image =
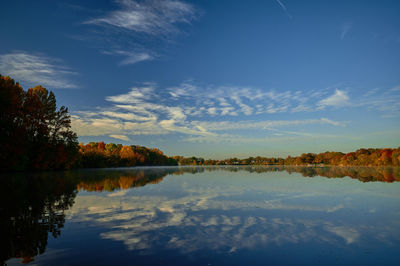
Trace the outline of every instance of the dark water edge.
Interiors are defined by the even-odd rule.
[[[186,167],[147,167],[77,170],[58,172],[32,173],[20,173],[1,175],[1,229],[2,241],[1,260],[9,264],[34,263],[41,265],[126,264],[133,261],[140,265],[190,265],[297,264],[374,264],[379,263],[396,265],[400,262],[398,252],[400,241],[399,168],[387,167],[312,167],[252,166]]]

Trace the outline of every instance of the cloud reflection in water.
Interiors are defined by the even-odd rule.
[[[69,218],[73,221],[87,221],[105,229],[100,238],[123,242],[129,250],[138,251],[142,254],[151,254],[161,250],[175,250],[183,254],[204,250],[211,250],[218,253],[232,253],[242,250],[255,250],[273,246],[280,247],[290,244],[302,245],[311,243],[336,246],[351,245],[368,246],[370,240],[394,244],[399,242],[400,228],[395,222],[400,217],[399,212],[381,205],[388,199],[400,198],[395,192],[398,185],[392,190],[385,190],[386,198],[382,198],[383,183],[362,183],[349,179],[332,180],[323,178],[307,179],[295,174],[289,175],[285,172],[264,173],[259,174],[242,171],[206,171],[199,174],[188,174],[169,176],[155,186],[149,186],[104,194],[90,194],[78,195],[74,207],[69,213]]]

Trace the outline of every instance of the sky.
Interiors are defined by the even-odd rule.
[[[40,84],[55,93],[58,106],[68,106],[72,120],[72,129],[78,134],[80,142],[100,141],[156,147],[168,155],[197,156],[216,159],[255,156],[282,157],[309,152],[341,151],[348,152],[363,148],[400,147],[400,1],[311,1],[306,0],[224,1],[209,0],[197,1],[169,0],[157,1],[112,0],[90,1],[41,1],[3,0],[0,21],[0,74],[10,76],[26,89]]]

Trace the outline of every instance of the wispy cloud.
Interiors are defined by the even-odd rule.
[[[78,134],[82,136],[111,135],[156,135],[167,134],[173,132],[196,135],[206,135],[212,133],[190,126],[187,122],[187,116],[184,111],[184,108],[179,106],[173,106],[156,101],[161,99],[155,92],[154,86],[145,86],[143,87],[133,87],[129,93],[106,97],[107,101],[113,104],[111,107],[103,108],[97,112],[76,112],[72,118],[72,125]]]
[[[274,129],[270,134],[268,134],[264,137],[251,137],[241,134],[220,134],[213,136],[188,136],[183,139],[185,142],[196,143],[214,143],[245,144],[254,144],[258,145],[265,144],[271,144],[282,143],[286,144],[289,142],[297,143],[300,142],[307,142],[311,141],[314,142],[317,140],[324,140],[341,139],[354,140],[355,138],[347,135],[327,134],[309,133],[294,131],[287,131]]]
[[[200,87],[187,82],[181,85],[164,89],[157,88],[156,84],[150,83],[141,87],[133,87],[126,93],[106,97],[108,107],[100,107],[96,112],[90,111],[74,112],[72,121],[74,130],[81,136],[112,135],[158,135],[174,133],[190,135],[189,140],[200,139],[216,140],[237,138],[230,134],[234,131],[243,131],[256,130],[263,135],[301,136],[293,131],[276,130],[282,127],[328,126],[344,126],[345,122],[332,120],[328,118],[320,118],[300,120],[267,120],[266,116],[277,113],[292,113],[293,108],[303,104],[309,112],[318,110],[316,94],[320,100],[321,94],[317,94],[312,91],[310,93],[265,91],[248,87],[228,87],[224,86],[218,87],[210,86]],[[324,104],[328,104],[334,101],[325,99]],[[307,102],[311,100],[315,103]],[[236,117],[240,117],[239,122]],[[235,117],[234,121],[230,118]]]
[[[364,107],[368,110],[372,110],[380,112],[382,118],[389,118],[400,117],[400,84],[388,90],[374,89],[370,90],[359,98],[355,105],[360,107]]]
[[[154,55],[150,54],[150,52],[146,51],[138,52],[140,51],[129,51],[119,50],[116,50],[112,51],[103,51],[103,54],[112,55],[116,55],[126,57],[120,63],[120,65],[126,65],[138,63],[143,61],[147,61],[152,60],[156,58]]]
[[[375,88],[370,90],[369,90],[362,96],[367,97],[374,95],[379,92],[380,89],[379,88]]]
[[[286,7],[283,3],[282,1],[278,0],[275,1],[280,5],[280,6],[288,17],[288,18],[292,19],[292,17],[288,11]]]
[[[202,121],[196,121],[192,122],[193,125],[200,126],[208,130],[213,131],[237,130],[242,129],[269,129],[290,126],[295,126],[317,124],[326,125],[341,126],[345,126],[346,123],[342,121],[335,121],[325,118],[321,118],[319,119],[292,120],[260,121],[255,122],[247,121],[238,121],[234,123],[227,121],[214,122]]]
[[[162,36],[177,32],[179,31],[176,24],[183,23],[188,23],[195,18],[196,13],[194,7],[190,4],[178,0],[150,1],[121,0],[116,2],[121,7],[117,10],[109,12],[103,16],[86,21],[85,24],[92,24],[102,26],[110,26],[122,29],[146,34],[156,36]]]
[[[332,95],[326,98],[319,101],[318,105],[322,108],[324,108],[328,106],[339,107],[348,105],[350,103],[349,101],[349,97],[346,92],[338,89],[336,89],[335,93]]]
[[[262,90],[257,88],[228,86],[199,86],[191,82],[185,82],[179,85],[167,88],[158,88],[156,83],[148,83],[138,87],[133,87],[125,93],[106,97],[107,106],[96,108],[98,110],[74,112],[72,121],[74,130],[81,136],[89,136],[112,135],[116,136],[180,134],[183,140],[191,142],[219,142],[252,143],[258,142],[267,143],[285,141],[297,141],[314,139],[339,138],[351,139],[353,137],[337,134],[329,134],[326,130],[334,127],[338,128],[347,126],[351,121],[338,120],[330,118],[327,112],[321,117],[320,111],[338,107],[357,108],[379,112],[386,117],[400,115],[400,95],[396,87],[378,95],[372,91],[351,100],[348,94],[349,88],[345,90],[328,88],[319,90],[293,91]],[[274,120],[278,114],[290,115],[287,119]],[[301,118],[299,112],[307,112],[307,118]]]
[[[69,78],[73,75],[77,75],[71,69],[65,66],[61,60],[54,58],[52,58],[42,54],[33,54],[21,51],[16,51],[14,52],[0,55],[0,73],[3,75],[8,75],[17,81],[23,82],[30,86],[41,85],[50,89],[57,88],[75,88],[79,87]]]
[[[346,36],[352,27],[352,23],[345,23],[342,27],[340,37],[341,40],[344,40]]]
[[[126,141],[130,141],[129,137],[128,137],[124,135],[109,135],[109,137],[116,139],[118,139]]]
[[[96,45],[104,48],[100,50],[104,54],[121,56],[126,57],[118,64],[123,65],[129,65],[158,58],[160,55],[156,52],[163,43],[169,43],[178,34],[182,32],[183,26],[188,25],[197,18],[199,12],[193,5],[179,0],[165,0],[161,1],[149,0],[140,1],[128,0],[115,1],[117,5],[117,9],[110,11],[104,12],[104,14],[84,21],[83,24],[102,28],[105,30],[100,33],[96,30],[87,33],[91,37],[83,37],[83,39],[90,39],[98,43]],[[157,40],[157,45],[154,45],[154,40]]]

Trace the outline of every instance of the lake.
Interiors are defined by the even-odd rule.
[[[25,263],[41,265],[100,265],[121,264],[150,265],[276,265],[298,264],[345,265],[400,265],[400,168],[342,167],[295,167],[227,166],[223,167],[154,167],[80,170],[31,174],[3,174],[0,179],[1,201],[1,260],[9,265]]]

